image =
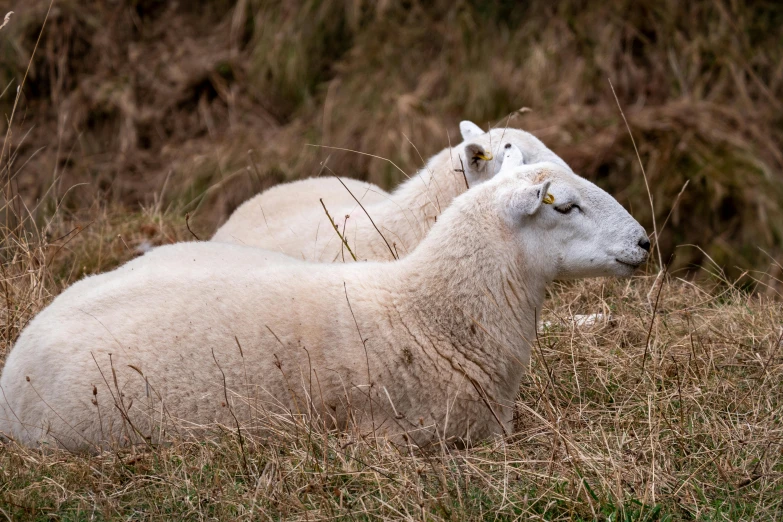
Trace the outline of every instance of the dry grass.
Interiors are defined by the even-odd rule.
[[[749,63],[743,55],[704,66],[705,56],[719,44],[733,53],[764,46],[757,40],[743,40],[734,29],[764,24],[761,15],[747,20],[727,6],[727,15],[700,18],[700,2],[673,16],[642,5],[638,17],[624,23],[604,8],[570,13],[570,7],[547,8],[551,23],[531,32],[500,29],[498,38],[482,38],[499,26],[482,23],[508,13],[485,13],[471,3],[429,12],[398,12],[386,2],[373,9],[360,2],[302,2],[303,10],[263,7],[250,0],[229,17],[187,12],[173,19],[171,35],[156,34],[160,17],[171,16],[164,4],[149,3],[149,18],[133,20],[136,52],[174,64],[165,81],[107,75],[113,63],[124,63],[107,31],[118,31],[104,5],[89,14],[63,1],[42,46],[46,64],[33,69],[29,95],[4,141],[1,239],[0,366],[22,327],[66,286],[83,275],[108,270],[149,246],[187,239],[186,211],[219,216],[245,194],[282,178],[304,175],[318,154],[296,156],[304,139],[372,151],[410,169],[420,161],[403,134],[426,155],[444,145],[445,124],[465,114],[482,121],[527,103],[537,109],[524,119],[581,171],[596,177],[643,213],[646,198],[633,165],[614,103],[591,77],[609,71],[621,100],[637,100],[625,112],[640,144],[656,203],[678,193],[685,176],[704,190],[687,193],[669,225],[668,248],[710,228],[735,223],[741,239],[719,236],[706,252],[758,244],[780,249],[773,222],[777,195],[764,179],[779,180],[779,131],[769,131],[780,112],[763,92],[779,93],[778,69],[766,72],[778,49],[762,51]],[[374,440],[324,432],[303,422],[274,425],[274,437],[238,439],[231,425],[208,441],[176,440],[156,448],[123,448],[93,457],[0,444],[0,516],[10,520],[143,518],[148,519],[316,519],[337,518],[613,520],[777,520],[783,518],[783,304],[728,282],[719,269],[709,264],[711,287],[668,276],[653,311],[646,298],[655,278],[645,274],[627,281],[597,280],[552,287],[542,318],[551,324],[541,335],[519,397],[515,431],[509,438],[465,450],[404,451]],[[381,165],[348,155],[334,159],[343,170],[388,183],[397,179]],[[659,30],[676,15],[704,22],[713,30],[670,28],[670,52],[638,26]],[[75,60],[84,49],[87,27],[105,43],[106,63]],[[285,29],[259,61],[270,70],[251,74],[250,58],[267,51],[265,19]],[[354,39],[355,48],[329,47],[302,65],[303,52],[317,52],[323,34]],[[575,330],[569,316],[598,311],[611,314],[611,322]],[[426,75],[420,68],[432,57],[425,36],[451,47]],[[729,218],[704,216],[728,197],[742,207]],[[37,17],[17,8],[4,32],[19,31]],[[748,211],[768,226],[747,230],[736,224]],[[245,174],[250,144],[263,179]],[[666,165],[695,166],[668,183]],[[305,14],[320,21],[322,33],[300,29]],[[401,73],[393,78],[371,63],[375,55]],[[682,95],[673,97],[666,84],[675,68]],[[254,80],[273,102],[245,90]],[[215,22],[196,38],[203,16]],[[411,53],[404,64],[397,63],[403,43]],[[454,69],[465,75],[463,82],[447,82]],[[140,212],[122,204],[140,200],[146,203]],[[332,50],[342,58],[332,69],[327,64]],[[241,135],[267,125],[259,139]],[[223,63],[230,65],[231,81],[219,74]],[[91,187],[70,188],[84,178],[94,181]],[[186,61],[201,73],[177,70]],[[162,142],[144,136],[162,131]],[[670,209],[661,205],[659,224]],[[636,57],[637,46],[652,54]]]
[[[774,520],[783,515],[783,305],[723,284],[709,290],[672,278],[663,286],[655,317],[645,299],[655,277],[642,275],[628,281],[596,280],[553,287],[542,318],[552,324],[541,336],[519,396],[515,432],[507,438],[462,451],[444,447],[424,453],[394,448],[377,441],[325,432],[302,421],[272,423],[272,437],[255,438],[244,433],[242,447],[230,425],[208,442],[177,440],[158,448],[121,448],[96,456],[29,450],[12,444],[0,445],[0,514],[12,519],[170,518],[278,518],[312,520],[338,517],[476,520],[489,517],[558,520],[681,520]],[[132,219],[103,210],[97,216],[103,231],[77,233],[59,255],[57,243],[22,241],[5,234],[6,244],[15,243],[15,262],[4,261],[3,354],[21,328],[72,276],[61,268],[93,262],[97,241],[113,242],[118,233],[131,245],[144,241],[144,234],[129,234],[128,230],[149,224],[150,215]],[[569,316],[601,310],[611,314],[612,322],[575,330]],[[103,269],[131,255],[117,246],[96,269]],[[159,215],[153,221],[162,229],[184,227]]]
[[[542,319],[551,324],[540,336],[527,379],[521,387],[514,433],[506,439],[459,451],[445,447],[425,453],[399,450],[376,440],[326,432],[303,421],[272,423],[273,437],[244,436],[240,447],[234,426],[227,426],[208,441],[176,440],[155,448],[120,448],[95,456],[31,450],[11,444],[0,445],[0,515],[12,520],[112,518],[181,519],[271,518],[302,519],[348,518],[483,519],[488,517],[557,520],[761,520],[779,519],[783,511],[783,425],[783,304],[718,281],[712,289],[677,279],[675,273],[663,286],[654,314],[646,299],[655,277],[645,274],[628,281],[598,280],[552,287]],[[1,229],[3,241],[0,365],[21,328],[64,287],[83,275],[107,270],[137,254],[140,247],[190,238],[180,209],[153,206],[138,213],[96,202],[78,213],[59,207],[43,225]],[[574,329],[569,317],[598,311],[612,316],[611,322],[584,329]]]

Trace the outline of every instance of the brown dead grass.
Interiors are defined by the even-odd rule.
[[[409,173],[457,137],[457,121],[467,117],[483,124],[508,122],[533,131],[581,173],[614,194],[649,228],[651,215],[638,165],[607,80],[611,78],[637,140],[652,188],[657,222],[663,222],[685,182],[691,181],[662,233],[663,259],[676,250],[675,267],[703,266],[711,257],[735,279],[746,267],[778,273],[772,260],[783,256],[783,131],[783,48],[780,44],[783,9],[775,3],[700,2],[516,3],[455,2],[405,3],[346,0],[279,2],[215,0],[194,6],[148,0],[99,4],[84,10],[75,2],[57,1],[25,89],[18,130],[11,137],[20,192],[30,205],[50,190],[59,198],[75,183],[88,182],[116,202],[132,206],[160,191],[168,178],[165,202],[189,203],[197,234],[207,236],[247,196],[277,182],[316,174],[326,156],[335,172],[392,187],[404,177],[385,162],[355,154],[306,146],[311,143],[364,151],[390,159]],[[0,86],[14,88],[29,59],[48,0],[26,0],[10,3],[16,13],[0,41]],[[94,190],[73,191],[65,201],[76,208],[91,203]],[[260,177],[249,167],[248,150],[253,149]],[[703,250],[678,247],[697,243]]]
[[[514,434],[464,451],[445,447],[423,453],[391,447],[382,441],[323,431],[304,420],[272,422],[273,437],[252,437],[245,429],[240,447],[234,426],[227,426],[208,441],[176,440],[157,448],[120,448],[95,456],[25,449],[14,444],[0,444],[0,512],[10,519],[143,517],[149,519],[263,518],[318,519],[350,516],[372,518],[482,519],[491,516],[554,520],[622,519],[627,520],[774,520],[783,512],[783,304],[721,284],[706,289],[671,276],[664,285],[654,316],[646,298],[655,277],[642,275],[629,280],[594,280],[553,286],[542,318],[551,324],[542,332],[518,400]],[[182,227],[165,215],[144,214],[135,218],[115,209],[94,209],[94,225],[48,244],[44,234],[26,241],[5,231],[6,244],[13,244],[15,255],[3,264],[2,354],[6,353],[22,326],[72,279],[72,267],[93,265],[98,272],[132,256],[132,248],[148,239],[149,226],[161,231]],[[577,330],[570,319],[574,313],[611,313],[611,320]],[[58,237],[72,228],[70,219],[52,222],[50,235]],[[102,248],[105,255],[98,264],[94,253]],[[160,231],[155,240],[172,240]]]
[[[425,452],[402,450],[370,438],[323,431],[304,420],[272,422],[273,437],[256,437],[243,430],[241,446],[234,426],[226,426],[207,441],[173,438],[159,447],[118,448],[95,456],[25,449],[14,444],[0,444],[0,514],[11,520],[142,517],[147,519],[278,518],[309,520],[342,517],[464,520],[491,517],[556,520],[775,520],[783,510],[783,425],[783,304],[760,294],[747,293],[723,281],[706,288],[678,278],[677,272],[667,278],[654,311],[647,298],[655,277],[642,274],[630,280],[596,280],[552,286],[542,318],[551,324],[541,333],[527,377],[520,388],[514,434],[464,451],[446,447]],[[139,246],[189,239],[180,209],[154,206],[137,213],[98,201],[76,213],[60,206],[42,228],[3,228],[2,301],[0,308],[0,365],[24,325],[66,286],[84,274],[105,271],[138,254]],[[570,319],[574,314],[599,312],[612,316],[610,321],[577,330]]]

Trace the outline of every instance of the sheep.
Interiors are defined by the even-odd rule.
[[[219,240],[224,234],[228,242],[242,243],[231,230],[250,230],[258,226],[264,231],[268,222],[277,224],[276,220],[287,220],[303,211],[318,209],[323,213],[319,200],[323,199],[327,208],[333,209],[356,204],[351,194],[355,195],[364,206],[386,201],[390,194],[373,184],[349,178],[317,177],[298,180],[274,186],[243,203],[232,215],[229,220],[214,236],[212,240]]]
[[[644,229],[607,193],[558,164],[542,163],[505,168],[499,175],[456,198],[412,254],[398,261],[342,264],[309,263],[257,248],[211,242],[189,242],[160,247],[112,272],[87,278],[64,291],[22,331],[0,377],[0,431],[28,446],[43,444],[93,451],[115,444],[163,440],[170,425],[185,426],[191,436],[202,436],[213,422],[261,429],[266,415],[310,415],[330,429],[352,429],[422,446],[440,440],[471,442],[510,432],[513,406],[530,353],[547,283],[556,280],[603,276],[630,276],[648,257],[649,245]]]
[[[312,261],[352,261],[354,254],[358,260],[386,260],[407,255],[421,241],[440,214],[458,194],[494,176],[501,167],[504,148],[513,144],[523,151],[520,162],[529,163],[551,161],[568,169],[568,165],[531,134],[518,129],[500,128],[485,132],[471,121],[464,121],[459,125],[464,142],[451,148],[445,149],[430,159],[425,167],[390,194],[373,185],[342,177],[350,192],[334,177],[309,179],[277,186],[250,199],[239,207],[213,237],[213,241],[236,243],[278,250],[292,256]],[[351,193],[362,202],[363,209],[356,203]],[[329,213],[335,224],[330,222],[325,210]]]

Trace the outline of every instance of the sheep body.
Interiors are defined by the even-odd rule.
[[[589,261],[581,259],[583,246],[575,239],[576,251],[565,243],[577,226],[549,210],[536,217],[551,181],[570,186],[578,181],[556,165],[546,165],[503,175],[459,198],[415,252],[397,263],[309,264],[261,249],[214,243],[187,243],[162,247],[114,271],[79,282],[61,294],[28,325],[11,351],[0,379],[0,430],[29,445],[45,442],[76,449],[96,449],[114,441],[127,443],[143,437],[162,439],[161,419],[180,419],[179,426],[203,427],[215,423],[231,424],[234,416],[246,427],[270,415],[316,412],[329,426],[343,429],[350,426],[424,444],[444,436],[473,440],[510,430],[513,405],[535,334],[535,323],[547,282],[561,276],[630,275],[630,264],[615,262],[615,255],[635,264],[646,256],[630,247],[593,245]],[[582,179],[581,185],[602,193],[600,202],[618,215],[580,232],[584,243],[617,242],[642,228],[610,197]],[[553,241],[550,250],[538,247],[544,237]],[[519,226],[522,221],[536,218],[537,225]],[[542,185],[530,185],[543,177],[551,180]]]
[[[57,443],[73,450],[109,440],[134,439],[115,404],[121,392],[137,429],[146,434],[155,430],[153,421],[160,416],[158,394],[163,397],[167,415],[198,425],[232,422],[224,397],[221,368],[230,391],[250,398],[232,405],[245,425],[261,412],[307,411],[307,390],[318,389],[313,401],[333,427],[347,427],[350,401],[353,409],[370,411],[364,396],[369,372],[374,385],[375,421],[382,434],[400,421],[389,414],[389,404],[376,390],[387,389],[396,408],[429,427],[446,419],[424,405],[440,406],[470,391],[453,373],[456,364],[480,379],[486,370],[498,376],[510,369],[492,367],[493,357],[478,364],[458,353],[444,359],[437,354],[448,353],[450,342],[459,342],[466,350],[479,349],[463,339],[428,338],[432,326],[407,296],[413,292],[396,264],[384,265],[305,265],[298,261],[272,262],[264,250],[234,245],[187,243],[161,248],[124,266],[121,272],[94,277],[68,289],[32,321],[9,356],[0,384],[9,404],[0,415],[0,430],[29,445],[44,439],[49,429]],[[453,419],[471,419],[476,426],[471,431],[466,423],[453,420],[449,429],[467,436],[484,436],[500,427],[471,402],[458,401],[452,410]],[[431,380],[435,375],[450,375],[440,388]],[[373,419],[363,418],[360,425],[369,432]],[[91,404],[93,387],[97,388],[98,407]],[[506,378],[514,382],[521,367]],[[407,423],[407,428],[414,433],[418,426]],[[470,330],[461,328],[453,334],[465,334]],[[189,287],[188,297],[177,294]],[[12,422],[17,416],[25,428]],[[360,339],[367,339],[367,354]]]
[[[349,178],[339,178],[328,176],[302,179],[274,186],[242,203],[231,216],[231,221],[217,231],[211,240],[229,243],[246,244],[250,237],[247,231],[253,231],[261,237],[267,237],[268,243],[260,245],[250,240],[250,246],[261,246],[276,250],[280,248],[274,237],[284,231],[286,225],[297,222],[297,218],[301,213],[321,209],[321,217],[323,210],[320,202],[322,198],[326,207],[333,210],[344,208],[355,210],[358,206],[351,193],[364,205],[370,205],[387,201],[390,194],[373,184]]]
[[[294,257],[312,261],[335,262],[353,259],[344,244],[343,237],[359,260],[388,260],[409,254],[423,238],[444,209],[469,186],[475,186],[491,178],[502,166],[504,147],[509,143],[522,151],[525,163],[549,161],[568,169],[566,163],[532,135],[519,129],[499,128],[486,133],[470,122],[462,122],[461,127],[464,141],[435,155],[423,168],[389,195],[376,186],[341,177],[350,190],[362,203],[364,210],[358,206],[348,191],[333,178],[321,178],[280,185],[252,198],[239,207],[213,237],[213,241],[237,243],[278,250]],[[319,201],[321,196],[342,237],[334,231]]]

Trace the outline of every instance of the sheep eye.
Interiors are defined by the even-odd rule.
[[[562,214],[568,214],[572,213],[573,210],[581,210],[579,206],[575,204],[568,204],[558,207],[554,207],[554,209],[558,212]]]

